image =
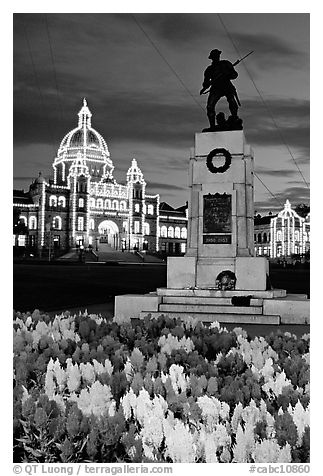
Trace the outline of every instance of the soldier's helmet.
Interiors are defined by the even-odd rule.
[[[217,49],[213,49],[210,53],[208,58],[211,59],[219,57],[221,54],[223,52]]]

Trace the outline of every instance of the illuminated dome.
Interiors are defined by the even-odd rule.
[[[67,133],[61,142],[57,155],[53,164],[55,175],[54,179],[55,183],[59,183],[64,182],[69,174],[71,166],[75,160],[81,156],[88,168],[91,179],[96,181],[113,180],[112,172],[114,168],[107,145],[104,139],[96,130],[92,128],[91,121],[92,115],[87,105],[86,99],[83,99],[83,105],[78,114],[78,127]]]

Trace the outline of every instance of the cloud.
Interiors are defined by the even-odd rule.
[[[260,167],[261,168],[256,168],[257,175],[258,174],[262,176],[264,175],[272,177],[286,177],[295,175],[297,172],[293,170],[288,169],[272,170],[265,169]]]
[[[148,185],[150,186],[148,187],[153,189],[168,190],[184,190],[189,188],[187,187],[186,187],[178,185],[161,183],[150,181]]]

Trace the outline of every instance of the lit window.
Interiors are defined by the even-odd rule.
[[[300,237],[299,231],[295,231],[295,240],[298,241],[299,241]]]
[[[66,200],[64,196],[60,196],[58,199],[58,206],[65,207],[66,205]]]
[[[89,239],[89,245],[92,245],[93,241],[93,237],[91,236],[90,235],[88,241]]]
[[[150,233],[150,228],[149,223],[144,223],[144,235],[149,235]]]
[[[171,225],[168,229],[168,237],[173,238],[174,236],[174,229]]]
[[[262,255],[262,248],[260,247],[259,246],[258,251],[259,256]]]
[[[139,233],[140,227],[140,223],[139,221],[135,221],[134,224],[134,231],[135,233]]]
[[[161,228],[160,235],[162,237],[167,237],[167,228],[166,226],[162,226]]]
[[[18,246],[25,246],[26,242],[26,235],[18,235]]]
[[[119,204],[117,200],[113,200],[112,204],[112,208],[116,210],[120,209],[119,208]]]
[[[126,210],[126,202],[125,201],[121,201],[120,204],[120,208],[121,212],[122,210]]]
[[[37,220],[35,216],[31,216],[29,219],[29,229],[32,230],[36,230],[37,228]]]
[[[90,199],[90,203],[89,201],[90,205],[90,208],[95,208],[95,200],[92,196]]]
[[[49,202],[49,206],[52,207],[56,207],[57,205],[57,197],[53,195],[51,197],[50,195]]]
[[[128,223],[129,222],[125,221],[123,223],[123,229],[126,234],[128,231]]]
[[[150,213],[151,215],[154,214],[154,209],[153,205],[148,205],[147,210],[149,215]]]
[[[100,199],[97,199],[97,208],[103,208],[103,202],[102,198],[98,198]]]
[[[139,213],[140,211],[140,206],[137,202],[135,205],[135,212]]]
[[[187,237],[187,228],[185,227],[184,226],[181,230],[181,238],[186,239]]]
[[[90,219],[89,222],[89,226],[90,230],[94,230],[95,226],[94,221],[94,219]]]
[[[83,208],[84,206],[84,199],[83,198],[79,198],[79,204],[78,202],[79,208]]]
[[[175,227],[175,238],[180,238],[181,230],[180,232],[180,227]]]
[[[277,241],[281,241],[282,239],[282,235],[281,231],[277,231]]]
[[[26,227],[27,225],[27,218],[24,216],[20,216],[19,219],[20,223],[23,222]]]
[[[186,251],[186,243],[181,243],[181,253],[185,253]]]
[[[52,226],[53,228],[58,230],[62,229],[62,221],[61,217],[57,216],[53,218]]]
[[[78,231],[83,231],[84,229],[84,217],[78,217],[77,226]]]

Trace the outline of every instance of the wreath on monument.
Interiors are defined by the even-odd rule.
[[[231,159],[232,159],[231,155],[229,151],[223,148],[216,148],[211,151],[208,155],[206,160],[206,164],[208,169],[211,173],[223,173],[227,170],[228,170],[231,164]],[[218,167],[214,166],[213,162],[213,158],[218,155],[223,155],[225,159],[225,162],[223,166]]]

